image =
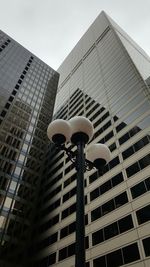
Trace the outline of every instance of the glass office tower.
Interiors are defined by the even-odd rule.
[[[76,115],[82,115],[88,117],[94,125],[95,133],[91,143],[106,143],[112,152],[112,159],[102,172],[94,170],[85,173],[85,188],[86,258],[86,267],[105,267],[128,266],[144,267],[150,265],[150,206],[149,202],[150,194],[150,153],[150,138],[149,134],[150,128],[149,78],[150,74],[150,59],[140,47],[110,18],[103,11],[83,36],[59,68],[60,79],[55,107],[54,118],[62,118],[67,120]],[[61,267],[75,267],[74,250],[75,246],[76,196],[76,173],[73,165],[64,152],[57,150],[53,145],[48,147],[45,162],[38,206],[39,212],[36,217],[36,224],[34,233],[37,237],[35,243],[35,266],[42,267],[50,266]],[[72,146],[74,152],[76,147]]]
[[[35,211],[35,205],[38,195],[38,190],[40,182],[42,169],[43,167],[42,163],[45,147],[47,140],[46,132],[47,126],[51,120],[52,116],[57,86],[59,77],[58,73],[51,68],[30,52],[0,30],[0,245],[0,266],[23,266],[28,266],[27,261],[28,250],[27,249],[30,243],[32,227],[32,223]]]

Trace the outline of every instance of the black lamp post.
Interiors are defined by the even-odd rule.
[[[91,145],[87,151],[87,159],[85,159],[84,149],[86,144],[92,139],[94,130],[93,126],[89,119],[81,116],[77,116],[67,121],[60,119],[54,121],[48,126],[47,133],[49,139],[54,143],[61,149],[65,151],[71,160],[73,162],[77,172],[77,185],[76,208],[76,237],[75,260],[75,267],[85,267],[85,229],[84,198],[84,173],[86,169],[90,169],[94,167],[98,169],[102,168],[110,159],[110,152],[107,146],[102,144],[95,144]],[[65,143],[70,141],[77,146],[77,152],[76,154],[70,150],[65,147]]]

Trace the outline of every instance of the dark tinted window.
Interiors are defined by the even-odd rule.
[[[122,123],[120,123],[116,128],[117,133],[118,132],[122,130],[126,125],[123,121]]]
[[[150,256],[150,237],[149,237],[147,238],[146,238],[142,240],[145,253],[146,257]]]
[[[115,267],[119,266],[123,264],[122,254],[120,249],[118,250],[117,250],[111,253],[107,254],[107,267]]]
[[[146,188],[144,181],[140,182],[140,183],[136,185],[131,188],[131,192],[133,199],[143,194],[147,191]]]
[[[119,207],[123,205],[128,202],[128,199],[127,194],[128,193],[124,192],[123,193],[119,195],[116,197],[115,198],[115,203],[116,207]]]
[[[146,179],[145,182],[147,190],[148,192],[150,189],[150,177]]]
[[[119,232],[122,233],[132,228],[133,228],[134,225],[133,224],[132,216],[130,215],[126,216],[126,217],[119,220],[118,222],[119,228]]]
[[[96,208],[95,210],[91,211],[91,220],[93,221],[101,217],[102,216],[101,207]]]
[[[127,176],[128,178],[135,174],[135,173],[139,172],[140,168],[138,162],[135,163],[131,165],[131,166],[126,169]]]
[[[118,235],[119,231],[118,230],[118,225],[116,221],[115,223],[113,223],[110,225],[104,228],[104,230],[105,240],[106,240],[116,235]]]
[[[91,175],[90,175],[89,179],[89,183],[91,183],[95,181],[98,177],[98,173],[96,172],[94,173]]]
[[[108,180],[108,181],[104,183],[104,184],[100,186],[100,190],[101,194],[102,194],[111,189],[112,188],[111,184],[111,180]]]
[[[130,147],[123,152],[122,153],[123,158],[124,160],[129,157],[133,154],[134,154],[134,150],[132,145],[131,147]]]
[[[137,260],[140,259],[139,248],[138,250],[138,246],[135,242],[135,244],[130,245],[122,249],[123,251],[124,263],[126,264]]]
[[[115,150],[117,147],[116,148],[116,143],[114,143],[110,145],[109,148],[111,152]]]
[[[65,259],[67,256],[67,247],[64,248],[59,251],[59,261]]]
[[[113,187],[117,185],[123,181],[123,176],[122,172],[116,175],[112,178],[112,183]]]
[[[103,230],[102,228],[101,230],[97,231],[96,232],[92,234],[92,242],[93,246],[104,241],[104,237]]]
[[[120,138],[119,137],[119,141],[120,145],[124,143],[125,142],[130,138],[129,133],[127,133],[124,135]]]
[[[102,214],[104,215],[110,212],[115,209],[114,202],[114,200],[111,200],[106,203],[102,205]]]
[[[99,197],[100,194],[99,189],[100,188],[97,188],[91,192],[90,195],[90,199],[91,201],[98,197]]]
[[[142,169],[150,165],[150,154],[146,156],[140,160],[139,159],[140,168]]]
[[[56,261],[56,253],[54,253],[48,256],[48,266],[54,264]]]
[[[106,267],[106,263],[105,256],[101,256],[103,257],[100,257],[96,259],[94,259],[93,263],[93,267],[98,267],[103,266],[101,267]]]
[[[141,224],[146,222],[150,220],[150,205],[147,206],[141,209],[136,212],[138,223]]]

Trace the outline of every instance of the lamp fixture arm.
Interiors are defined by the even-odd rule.
[[[70,160],[73,164],[76,169],[77,169],[76,158],[76,152],[73,152],[70,148],[66,148],[65,145],[56,145],[58,149],[65,151],[65,152]],[[88,171],[93,170],[91,169],[95,168],[95,167],[93,163],[93,162],[90,161],[85,158],[85,169]]]

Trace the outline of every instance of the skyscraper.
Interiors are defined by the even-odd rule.
[[[83,36],[59,68],[60,78],[54,113],[54,118],[62,118],[67,120],[76,115],[82,115],[88,117],[92,122],[95,128],[95,133],[91,143],[106,143],[112,152],[112,159],[101,173],[93,169],[85,174],[85,204],[86,240],[86,267],[102,267],[129,266],[150,266],[150,234],[149,230],[150,210],[149,200],[150,180],[149,174],[150,156],[149,134],[150,126],[149,84],[150,68],[150,59],[142,49],[110,18],[103,11]],[[73,267],[75,262],[74,257],[75,238],[76,184],[76,173],[73,165],[64,152],[57,150],[53,145],[49,145],[46,153],[40,189],[38,204],[38,212],[36,216],[34,234],[35,238],[34,251],[35,266],[42,267],[50,266],[65,267]],[[72,146],[74,152],[76,147]]]
[[[22,266],[22,261],[26,267],[27,249],[30,241],[32,228],[32,223],[35,211],[35,205],[37,197],[38,188],[40,183],[42,167],[42,163],[45,147],[47,140],[46,131],[48,123],[51,121],[59,75],[59,74],[30,52],[0,30],[0,125],[0,215],[0,266]]]

